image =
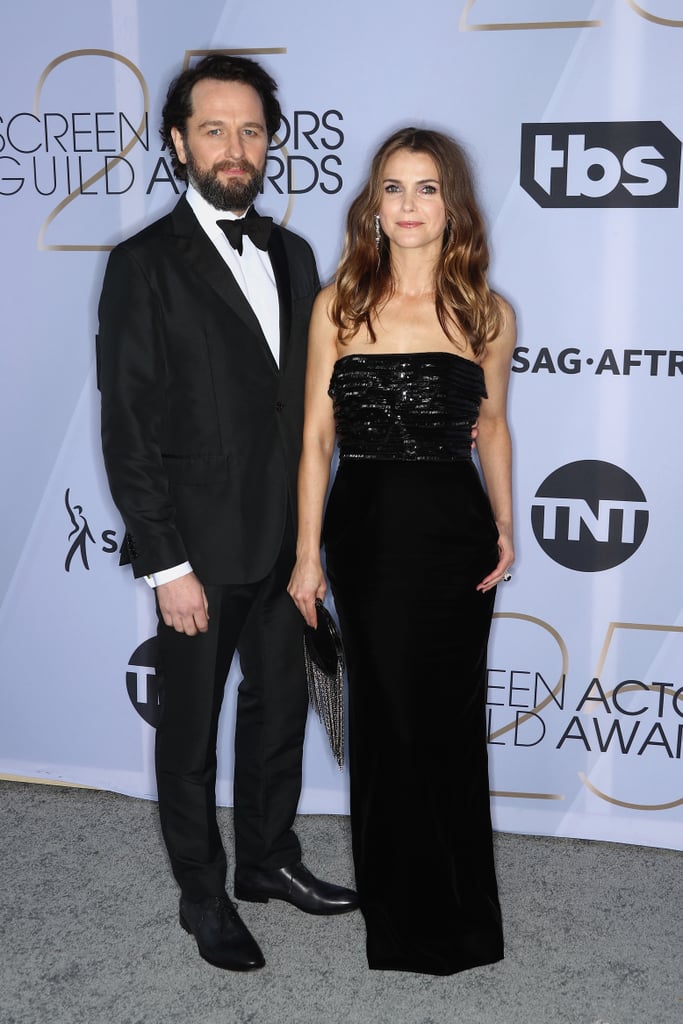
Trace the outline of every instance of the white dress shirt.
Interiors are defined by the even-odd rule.
[[[241,256],[229,243],[223,231],[217,224],[217,220],[240,219],[231,211],[218,211],[201,196],[190,183],[186,194],[187,200],[202,227],[231,271],[250,305],[256,315],[277,364],[279,365],[279,348],[280,342],[278,293],[274,274],[268,253],[258,248],[246,234],[243,240],[243,251]]]

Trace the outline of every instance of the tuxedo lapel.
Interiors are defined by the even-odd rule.
[[[201,227],[184,196],[176,206],[172,215],[172,219],[176,242],[188,263],[193,269],[240,318],[248,329],[260,340],[273,362],[273,358],[257,317],[229,268]]]
[[[268,252],[276,281],[279,303],[280,347],[280,370],[284,369],[288,355],[292,316],[291,285],[289,267],[281,232],[278,226],[273,226]]]

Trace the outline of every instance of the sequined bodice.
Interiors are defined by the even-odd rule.
[[[400,354],[348,354],[335,363],[329,390],[333,403],[341,459],[371,459],[417,461],[458,461],[471,459],[471,428],[477,417],[481,398],[486,397],[484,374],[479,365],[452,352],[413,352]]]

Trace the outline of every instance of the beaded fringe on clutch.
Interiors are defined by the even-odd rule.
[[[344,656],[341,640],[332,616],[320,601],[316,601],[318,624],[316,629],[305,625],[303,639],[304,657],[310,704],[318,715],[326,731],[333,755],[341,769],[344,762],[344,710],[343,689]]]

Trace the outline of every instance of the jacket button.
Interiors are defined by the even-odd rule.
[[[276,410],[278,413],[283,411],[284,407],[284,403],[281,401],[277,401],[275,406]]]

